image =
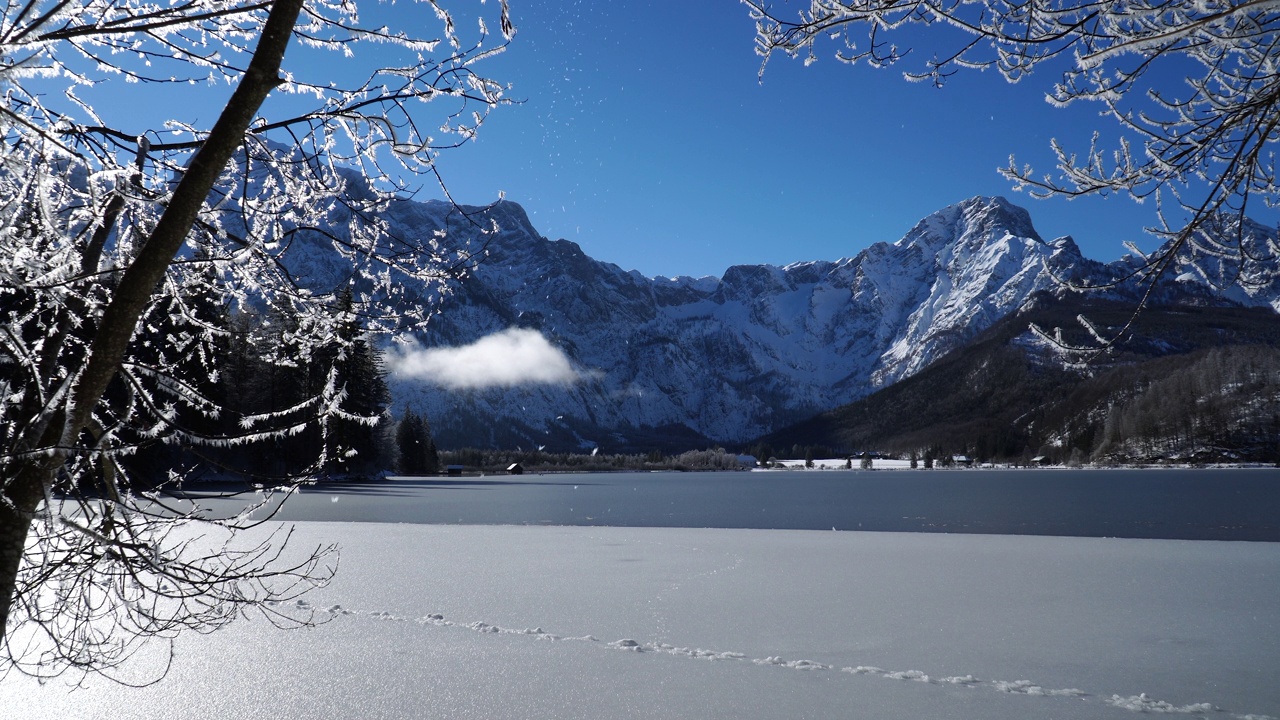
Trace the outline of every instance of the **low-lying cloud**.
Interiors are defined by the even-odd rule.
[[[469,345],[444,348],[423,348],[414,343],[390,352],[387,359],[392,376],[404,379],[415,379],[453,389],[478,389],[536,384],[571,384],[580,378],[568,357],[538,332],[527,329],[512,328],[483,338]]]

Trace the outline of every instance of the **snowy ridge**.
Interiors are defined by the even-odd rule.
[[[1280,313],[1280,273],[1268,262],[1241,262],[1240,254],[1236,253],[1223,256],[1202,252],[1193,257],[1191,253],[1185,250],[1179,255],[1178,262],[1181,272],[1178,279],[1181,284],[1209,288],[1233,301],[1246,306],[1266,305]],[[1275,257],[1277,237],[1275,230],[1246,219],[1242,225],[1233,221],[1221,232],[1228,237],[1239,236],[1247,255],[1259,258]]]
[[[385,215],[399,234],[422,236],[444,227],[486,256],[466,278],[455,282],[440,311],[419,339],[427,347],[463,345],[513,327],[535,330],[565,352],[583,372],[578,384],[461,391],[446,390],[418,381],[398,381],[393,388],[397,409],[412,403],[431,418],[439,442],[445,446],[480,445],[617,450],[750,439],[863,396],[913,374],[1027,303],[1034,294],[1066,292],[1056,278],[1100,280],[1116,270],[1084,258],[1070,237],[1046,242],[1037,234],[1026,211],[1001,198],[974,197],[925,217],[896,243],[876,243],[852,258],[774,266],[732,266],[719,278],[649,278],[588,257],[576,243],[541,238],[521,207],[505,200],[487,209],[471,208],[478,222],[468,223],[446,203],[399,201]],[[1252,304],[1280,305],[1280,291],[1255,284],[1233,295]],[[314,267],[298,269],[300,277],[328,277],[332,271],[318,258]],[[491,219],[500,230],[487,236],[479,231]]]
[[[574,635],[559,635],[545,631],[541,627],[517,629],[507,628],[481,621],[452,621],[437,612],[415,618],[398,616],[384,611],[358,612],[335,605],[318,610],[322,617],[363,616],[374,620],[429,627],[465,630],[477,633],[524,636],[534,640],[553,642],[576,642],[602,649],[641,654],[660,654],[696,660],[749,663],[758,666],[809,672],[830,672],[881,679],[911,682],[968,690],[984,690],[1011,695],[1051,698],[1072,698],[1138,713],[1194,715],[1218,714],[1239,720],[1279,720],[1271,716],[1248,713],[1233,713],[1207,702],[1178,705],[1149,697],[1146,693],[1124,696],[1118,694],[1096,695],[1077,688],[1049,688],[1025,679],[1011,681],[980,679],[970,674],[955,676],[932,676],[919,670],[891,670],[865,665],[839,667],[805,659],[785,659],[780,656],[750,657],[742,653],[677,646],[660,642],[642,642],[627,637],[607,643],[590,634]],[[310,614],[318,611],[303,600],[298,600],[286,608]]]

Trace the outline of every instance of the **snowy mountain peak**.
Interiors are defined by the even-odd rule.
[[[513,327],[540,333],[584,371],[574,384],[456,391],[419,381],[396,381],[397,404],[409,403],[428,412],[441,444],[636,450],[746,440],[855,399],[912,374],[1024,305],[1037,293],[1064,293],[1055,277],[1094,277],[1108,269],[1082,257],[1071,237],[1045,242],[1034,229],[1028,212],[999,197],[973,197],[927,216],[895,243],[876,243],[851,259],[794,263],[788,266],[736,265],[719,278],[650,278],[589,257],[576,243],[540,237],[520,205],[506,201],[461,212],[445,204],[403,201],[390,207],[386,218],[399,233],[424,235],[445,226],[485,256],[446,296],[441,311],[419,339],[425,346],[464,345]]]
[[[974,197],[943,209],[921,220],[899,242],[867,252],[860,268],[866,281],[880,288],[897,288],[892,303],[881,303],[882,333],[887,345],[871,373],[871,386],[888,385],[921,369],[938,357],[961,345],[1001,317],[1018,309],[1034,293],[1052,288],[1054,281],[1044,270],[1047,265],[1071,265],[1083,260],[1073,242],[1059,245],[1045,244],[1033,227],[1028,212],[999,197]]]
[[[976,196],[933,213],[918,222],[904,237],[894,244],[900,247],[916,246],[936,252],[944,245],[958,243],[970,245],[978,245],[1007,234],[1040,242],[1044,242],[1034,228],[1029,215],[1025,209],[1011,204],[1003,197]]]

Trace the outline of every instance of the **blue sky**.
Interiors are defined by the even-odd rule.
[[[905,81],[898,71],[845,66],[831,57],[835,47],[827,44],[812,67],[778,56],[758,82],[752,20],[737,0],[594,2],[511,0],[518,33],[507,54],[486,63],[487,74],[512,85],[511,95],[525,102],[492,114],[475,145],[447,154],[440,163],[452,193],[462,202],[482,203],[502,192],[525,207],[537,228],[548,237],[573,239],[590,255],[648,275],[720,275],[730,264],[783,263],[851,256],[875,241],[895,241],[927,213],[976,194],[1001,194],[1028,208],[1042,236],[1073,235],[1088,256],[1107,261],[1122,256],[1124,239],[1151,247],[1142,227],[1155,223],[1154,204],[1139,205],[1126,198],[1039,201],[1017,192],[996,172],[1012,154],[1043,172],[1051,171],[1050,137],[1083,151],[1094,128],[1111,129],[1092,106],[1054,109],[1042,99],[1054,76],[1046,72],[1014,87],[993,72],[963,72],[942,89]]]
[[[1088,256],[1109,261],[1124,254],[1123,240],[1153,247],[1143,228],[1156,222],[1154,204],[1139,205],[1126,198],[1039,201],[1017,192],[997,172],[1012,153],[1042,173],[1053,171],[1049,140],[1056,137],[1069,148],[1085,150],[1093,129],[1113,130],[1091,105],[1056,110],[1042,99],[1056,76],[1044,71],[1015,87],[993,72],[962,72],[941,89],[904,80],[900,72],[839,64],[830,43],[820,47],[820,61],[809,67],[785,57],[774,58],[761,83],[752,22],[739,0],[625,0],[615,1],[509,0],[518,32],[507,52],[483,62],[476,70],[511,86],[509,96],[523,102],[493,112],[475,143],[443,154],[439,166],[454,198],[466,204],[483,204],[504,196],[522,204],[544,236],[574,240],[591,256],[651,275],[720,275],[729,265],[848,258],[875,241],[895,241],[928,213],[975,195],[1004,195],[1030,210],[1037,229],[1048,239],[1070,233]],[[129,118],[121,127],[156,128],[159,116],[176,111],[206,126],[230,92],[229,87],[162,90],[170,95],[147,99],[146,88],[114,82],[103,87],[99,103]],[[428,8],[416,2],[366,9],[408,25],[437,28]],[[304,67],[317,57],[294,47],[286,57],[286,67],[314,77],[334,72],[338,66]],[[355,71],[380,62],[377,46],[359,54],[340,69]],[[460,10],[477,7],[472,0],[452,0],[464,38],[475,32]],[[440,190],[425,181],[419,197],[440,197]],[[925,49],[912,58],[919,68]]]

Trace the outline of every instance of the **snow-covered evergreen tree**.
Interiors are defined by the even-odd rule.
[[[326,415],[319,424],[323,473],[328,476],[366,476],[377,472],[381,453],[379,445],[380,429],[389,423],[388,409],[390,397],[379,355],[366,336],[364,328],[356,316],[352,290],[343,287],[336,294],[335,309],[340,319],[336,334],[331,343],[321,348],[311,369],[311,374],[321,373],[320,382],[334,384],[341,396],[335,411]]]

